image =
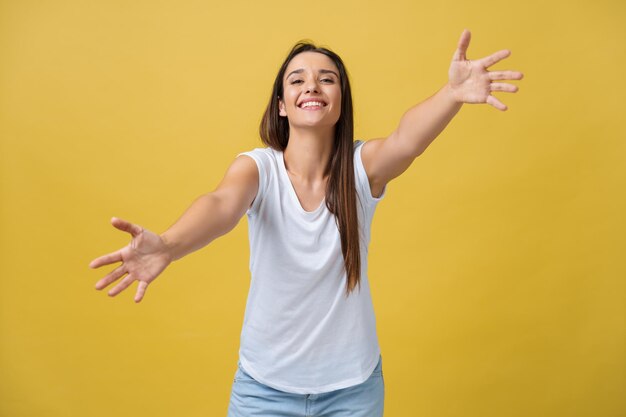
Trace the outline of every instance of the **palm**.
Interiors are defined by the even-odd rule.
[[[134,281],[138,281],[138,287],[135,299],[136,303],[141,301],[149,284],[168,266],[171,260],[166,250],[166,246],[161,237],[150,231],[121,219],[114,218],[111,223],[117,228],[131,234],[132,238],[131,242],[122,249],[95,259],[90,263],[90,267],[95,268],[117,262],[123,262],[118,267],[96,283],[96,289],[100,290],[122,277],[126,275],[117,285],[108,292],[109,296],[114,296],[125,289]]]
[[[141,233],[133,238],[129,244],[121,250],[122,261],[126,268],[127,272],[137,280],[149,283],[162,271],[161,265],[163,256],[160,252],[162,244],[160,237],[147,229],[143,229]]]
[[[466,60],[466,54],[471,35],[467,29],[463,31],[448,72],[449,79],[448,83],[456,101],[463,103],[487,103],[501,110],[507,110],[506,106],[490,93],[494,91],[515,92],[519,89],[515,86],[507,83],[492,82],[496,80],[504,80],[523,79],[523,73],[516,71],[490,71],[486,69],[510,55],[510,50],[502,50],[484,58],[476,60]]]

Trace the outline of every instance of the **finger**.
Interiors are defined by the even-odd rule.
[[[144,296],[148,286],[148,283],[147,283],[143,281],[139,281],[138,287],[137,290],[134,301],[138,303],[142,300]]]
[[[114,217],[110,220],[114,227],[118,228],[120,230],[130,233],[134,237],[141,233],[143,230],[143,228],[137,225],[116,217]]]
[[[457,45],[457,48],[454,54],[453,59],[455,61],[462,61],[466,60],[466,54],[469,44],[471,37],[471,33],[468,29],[464,29],[463,33],[462,33]]]
[[[506,111],[507,110],[507,106],[505,105],[495,97],[491,95],[489,95],[486,100],[487,103],[502,111]]]
[[[116,295],[125,289],[132,284],[132,282],[136,279],[131,275],[133,274],[129,274],[113,288],[108,292],[108,295],[112,297]]]
[[[486,57],[479,60],[483,67],[487,68],[493,65],[503,59],[507,57],[511,54],[511,50],[501,50],[491,55]]]
[[[518,87],[514,85],[506,83],[490,83],[490,87],[491,91],[513,92],[517,92],[518,91]]]
[[[121,262],[122,260],[121,250],[111,253],[98,258],[97,258],[90,262],[89,267],[92,268],[97,268],[101,266],[106,265],[117,262]]]
[[[95,287],[98,291],[104,288],[121,277],[122,276],[127,273],[124,266],[120,265],[119,267],[112,271],[103,278],[97,282]]]
[[[523,73],[522,73],[518,71],[492,71],[488,73],[491,80],[519,80],[523,79]]]

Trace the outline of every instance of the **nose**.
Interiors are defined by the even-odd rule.
[[[316,80],[312,79],[306,82],[305,89],[307,93],[316,92],[314,93],[319,93],[318,86]]]

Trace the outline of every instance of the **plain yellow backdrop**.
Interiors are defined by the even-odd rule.
[[[150,286],[142,303],[133,303],[136,284],[113,299],[93,287],[112,268],[88,269],[90,260],[128,244],[129,236],[108,223],[116,215],[159,233],[171,225],[198,195],[212,191],[237,153],[262,145],[256,131],[278,67],[295,41],[308,38],[337,52],[345,60],[352,82],[357,140],[389,135],[405,110],[429,97],[446,83],[449,64],[464,27],[473,32],[467,58],[476,60],[506,47],[513,54],[490,69],[522,70],[519,93],[493,93],[510,108],[504,113],[488,105],[465,105],[448,127],[402,176],[391,182],[374,219],[369,272],[384,363],[387,416],[470,417],[616,417],[626,415],[626,268],[622,256],[626,246],[624,87],[626,5],[619,1],[434,2],[404,1],[231,2],[199,1],[0,1],[0,413],[1,417],[225,416],[235,369],[249,279],[246,217],[232,232],[174,264]]]

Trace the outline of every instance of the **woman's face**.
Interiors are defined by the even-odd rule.
[[[308,51],[301,53],[292,58],[286,70],[283,80],[283,96],[279,100],[280,116],[287,117],[290,125],[307,127],[316,126],[334,126],[339,119],[341,111],[341,87],[338,68],[329,57],[321,53]]]

